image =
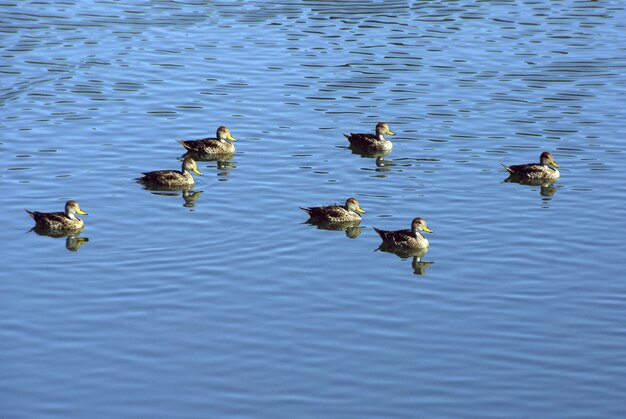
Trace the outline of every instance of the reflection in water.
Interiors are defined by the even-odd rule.
[[[230,161],[234,156],[234,153],[225,154],[221,155],[211,154],[203,154],[191,151],[184,154],[181,158],[189,157],[193,158],[196,162],[216,162],[216,167],[219,172],[218,176],[224,177],[229,176],[231,169],[237,168],[236,162]]]
[[[391,150],[364,150],[351,145],[347,148],[352,151],[352,154],[356,154],[366,158],[376,158],[377,160],[381,159],[391,153]]]
[[[78,251],[81,246],[85,243],[89,241],[89,238],[85,237],[68,236],[66,240],[66,249],[70,251],[74,251],[74,252]]]
[[[435,262],[425,262],[420,259],[428,252],[428,248],[408,249],[399,249],[386,243],[382,243],[376,250],[394,254],[404,260],[412,256],[412,267],[414,274],[419,275],[424,275],[426,272],[426,268]]]
[[[217,168],[219,171],[218,176],[222,177],[226,177],[231,175],[231,169],[233,169],[237,167],[235,162],[218,160],[217,163]]]
[[[226,162],[234,157],[234,153],[214,154],[210,154],[200,153],[192,151],[187,151],[181,158],[192,157],[195,161],[210,162],[214,161],[221,162]]]
[[[62,238],[66,238],[65,245],[66,249],[70,251],[77,252],[84,243],[89,242],[89,238],[85,237],[79,237],[83,229],[71,231],[63,231],[53,230],[37,227],[33,227],[30,231],[34,232],[41,236],[45,236],[50,237],[56,239]]]
[[[185,207],[192,208],[196,206],[195,202],[203,191],[182,190],[182,196],[185,202],[183,205]]]
[[[531,180],[527,179],[523,179],[513,174],[503,180],[503,182],[510,183],[517,183],[521,185],[531,186],[535,187],[540,186],[540,195],[543,197],[548,198],[549,201],[553,195],[557,192],[557,188],[554,185],[554,180],[538,179]]]
[[[391,160],[387,160],[384,158],[392,152],[390,151],[365,151],[353,146],[346,147],[354,154],[361,156],[362,158],[369,159],[371,158],[375,159],[375,164],[376,166],[375,171],[380,173],[381,172],[388,172],[392,170],[391,167],[396,164]]]
[[[347,237],[351,239],[357,238],[361,234],[360,220],[358,221],[338,222],[320,221],[314,219],[310,219],[305,222],[305,224],[315,225],[319,229],[323,230],[338,231],[344,231]]]
[[[195,191],[189,188],[173,187],[169,187],[144,185],[144,189],[151,191],[153,195],[170,196],[182,196],[184,202],[183,206],[188,208],[192,208],[196,206],[195,202],[203,191]]]
[[[382,173],[385,172],[389,172],[393,169],[390,167],[395,166],[395,163],[391,160],[385,160],[383,156],[380,156],[376,158],[376,172]]]

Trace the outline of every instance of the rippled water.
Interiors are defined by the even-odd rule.
[[[626,281],[623,272],[626,186],[623,181],[626,83],[626,13],[623,1],[286,1],[208,2],[184,1],[8,1],[0,5],[0,190],[4,215],[0,219],[3,272],[0,286],[0,416],[5,417],[498,417],[619,417],[625,415]],[[219,125],[227,125],[238,140],[236,156],[227,162],[201,162],[194,193],[148,191],[133,181],[142,171],[179,168],[183,149],[175,140],[212,136]],[[71,240],[36,235],[24,210],[59,211],[67,199],[76,199],[88,213],[82,246]],[[380,242],[372,227],[406,229],[414,217],[423,216],[434,231],[428,253],[419,260],[376,251]],[[354,195],[367,212],[359,230],[347,233],[315,229],[299,207],[341,202]],[[561,179],[553,185],[529,186],[505,182],[506,173],[499,164],[535,162],[542,150],[551,150],[561,167]],[[342,133],[372,131],[377,121],[387,121],[396,134],[392,153],[379,160],[352,153]]]

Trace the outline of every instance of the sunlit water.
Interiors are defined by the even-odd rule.
[[[0,417],[456,417],[623,417],[626,413],[626,317],[624,140],[626,136],[626,13],[623,1],[343,1],[151,2],[70,0],[61,2],[9,1],[0,5],[0,168],[2,273],[0,283]],[[227,125],[238,140],[236,156],[226,163],[200,162],[194,193],[150,192],[133,180],[143,171],[179,168],[183,149],[175,140],[213,136],[218,125]],[[67,199],[76,199],[87,212],[84,244],[35,234],[25,210],[60,211]],[[419,260],[377,251],[380,240],[371,227],[403,229],[418,215],[432,227],[429,252]],[[299,208],[340,202],[354,195],[366,211],[359,234],[316,229]],[[561,165],[561,180],[545,187],[508,183],[501,164],[533,163],[547,149]],[[342,133],[372,131],[377,121],[387,121],[395,132],[393,152],[379,161],[352,153]]]

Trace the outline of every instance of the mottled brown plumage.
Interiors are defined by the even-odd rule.
[[[374,229],[380,236],[384,243],[389,247],[393,249],[411,249],[424,248],[429,246],[429,242],[421,233],[421,231],[432,233],[432,230],[428,228],[424,219],[417,217],[412,222],[411,229],[391,231],[381,230],[375,227]]]
[[[555,180],[559,178],[561,173],[555,168],[560,166],[555,162],[550,152],[543,152],[540,156],[540,163],[533,163],[508,166],[501,163],[501,164],[511,175],[513,177],[522,181],[547,180]]]
[[[78,218],[75,214],[87,215],[88,214],[81,209],[76,201],[71,200],[66,202],[65,207],[65,212],[56,212],[46,213],[26,210],[29,216],[35,220],[36,226],[34,227],[42,231],[46,231],[55,232],[81,230],[84,226],[84,223],[82,219]]]
[[[375,134],[364,133],[350,134],[344,134],[350,143],[351,148],[363,151],[384,151],[388,152],[394,147],[390,140],[385,139],[384,134],[395,135],[389,128],[387,123],[380,122],[376,125]]]
[[[228,128],[220,125],[216,132],[216,138],[208,138],[196,140],[177,140],[181,145],[191,152],[201,155],[209,156],[216,155],[216,156],[231,155],[235,153],[235,146],[231,143],[237,140],[232,137]]]
[[[195,185],[194,179],[190,172],[193,172],[202,175],[202,174],[197,168],[196,163],[192,158],[188,157],[183,160],[181,171],[171,170],[162,170],[143,173],[143,176],[137,179],[138,182],[151,186],[161,186],[169,188],[176,187],[183,187]]]
[[[361,221],[361,215],[358,213],[366,213],[361,208],[358,202],[355,198],[348,198],[344,206],[334,205],[318,207],[308,207],[300,208],[309,214],[311,220],[339,223],[344,222]]]

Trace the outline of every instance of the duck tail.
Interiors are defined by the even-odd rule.
[[[383,238],[383,234],[384,234],[383,230],[381,230],[375,227],[373,227],[374,231],[382,238]]]
[[[178,143],[182,145],[182,146],[188,150],[191,150],[190,146],[183,140],[177,140]]]
[[[34,212],[32,211],[30,211],[26,209],[25,210],[30,217],[34,219]]]
[[[350,139],[352,135],[353,134],[344,134],[346,133],[342,134],[348,139]]]
[[[500,163],[502,167],[503,166],[509,173],[513,173],[513,172],[510,167],[502,163]]]
[[[300,207],[300,209],[306,212],[310,215],[312,214],[312,209],[310,208],[304,207]]]

